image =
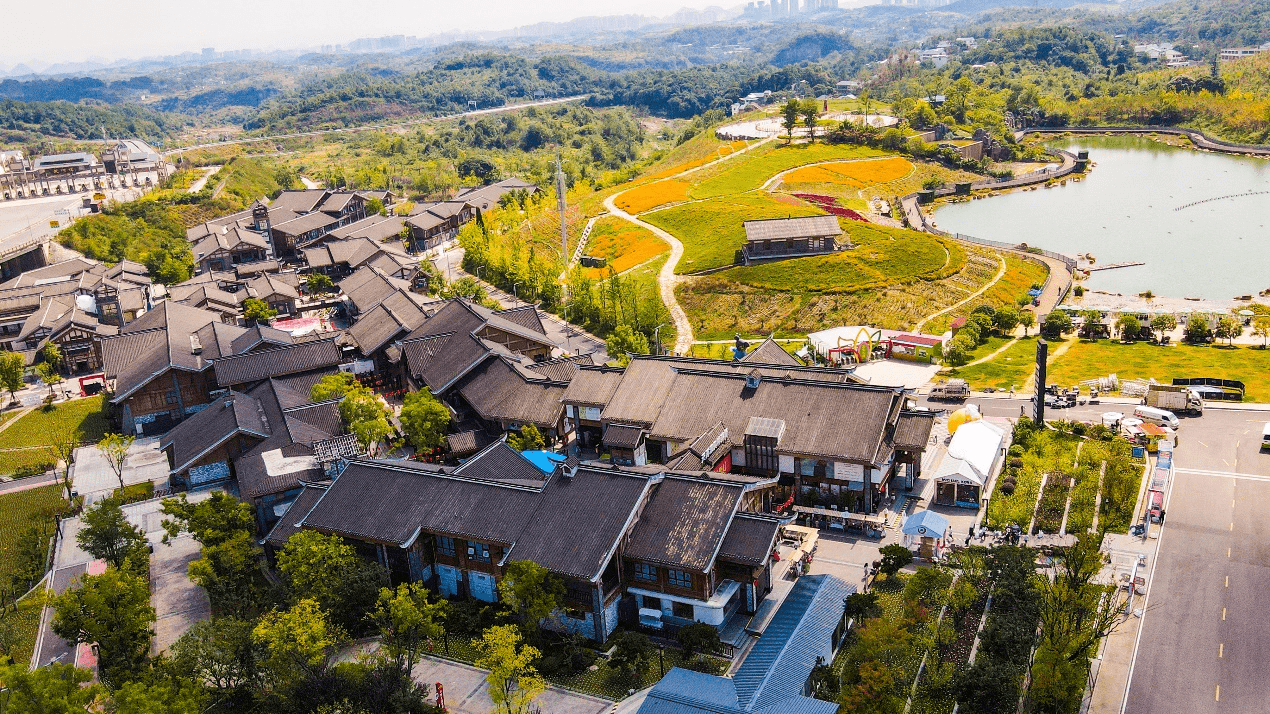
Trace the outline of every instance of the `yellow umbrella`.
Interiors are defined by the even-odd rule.
[[[969,422],[981,420],[982,416],[974,405],[969,405],[955,411],[949,416],[948,429],[950,434],[954,434],[959,427],[964,424]]]

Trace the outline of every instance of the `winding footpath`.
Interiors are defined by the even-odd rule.
[[[604,206],[612,216],[632,223],[648,230],[670,246],[670,255],[660,270],[657,278],[660,297],[670,313],[676,329],[676,341],[674,347],[674,353],[682,355],[687,354],[694,342],[693,330],[685,312],[679,304],[675,294],[675,288],[680,279],[674,272],[684,252],[684,246],[677,238],[665,230],[641,220],[637,217],[619,208],[616,204],[617,199],[626,192],[624,191],[609,196],[604,202]],[[676,174],[658,180],[663,181],[678,178],[717,164],[749,151],[772,140],[770,138],[756,142],[713,161],[690,168]]]
[[[912,328],[912,332],[920,334],[922,329],[926,323],[935,318],[964,306],[985,292],[1003,278],[1007,270],[1007,265],[1004,257],[998,253],[997,255],[1000,265],[998,272],[992,280],[986,283],[978,290],[957,303],[928,316],[918,323]]]

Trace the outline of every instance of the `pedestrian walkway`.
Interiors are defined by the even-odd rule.
[[[485,714],[495,709],[489,694],[489,685],[486,679],[487,671],[468,665],[435,657],[425,656],[415,667],[412,673],[415,681],[428,686],[435,697],[435,687],[438,683],[442,685],[446,710],[451,714]],[[573,692],[550,685],[537,699],[535,704],[539,710],[553,714],[605,714],[612,710],[614,703],[609,700]]]

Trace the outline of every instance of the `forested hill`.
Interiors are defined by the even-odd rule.
[[[711,108],[726,108],[740,96],[750,92],[782,89],[805,79],[817,93],[828,92],[840,76],[829,67],[804,63],[777,69],[772,66],[736,63],[672,70],[643,70],[614,73],[592,68],[574,57],[552,56],[533,61],[509,54],[479,53],[446,61],[427,71],[405,76],[378,79],[361,73],[351,73],[317,83],[266,103],[246,128],[278,130],[328,125],[343,126],[398,118],[456,113],[466,110],[473,101],[479,109],[544,98],[589,94],[591,106],[629,105],[658,115],[676,118],[691,117]]]
[[[130,104],[107,106],[76,104],[62,101],[42,102],[24,102],[4,99],[0,101],[0,142],[18,142],[43,137],[59,137],[85,140],[101,138],[103,129],[112,136],[137,137],[152,141],[164,138],[188,122],[187,118],[166,114]]]

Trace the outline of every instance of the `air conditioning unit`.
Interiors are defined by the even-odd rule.
[[[475,552],[475,551],[474,547],[468,547],[467,552],[467,553],[469,557],[474,556]]]

